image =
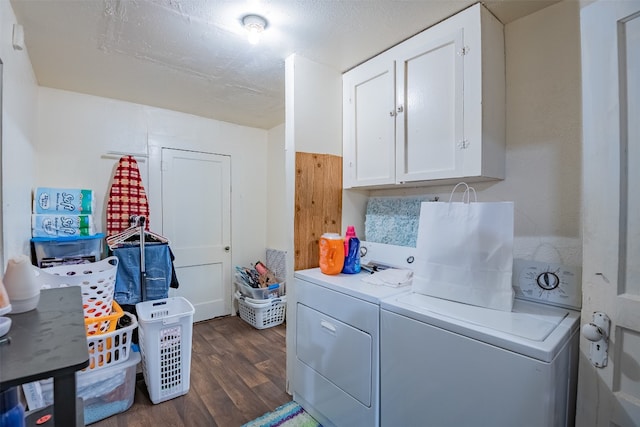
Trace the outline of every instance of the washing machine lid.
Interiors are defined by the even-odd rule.
[[[305,270],[299,270],[294,273],[294,277],[339,292],[370,302],[377,305],[383,299],[402,292],[408,292],[410,288],[406,287],[395,288],[379,285],[375,285],[367,283],[362,280],[370,273],[363,272],[356,274],[345,274],[329,275],[323,274],[319,268],[314,268]]]
[[[554,358],[578,327],[579,312],[571,310],[527,301],[515,300],[513,310],[509,312],[483,308],[411,292],[386,299],[381,302],[381,308],[438,327],[541,360],[549,362]]]

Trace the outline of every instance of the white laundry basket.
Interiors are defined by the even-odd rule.
[[[181,296],[163,299],[147,301],[136,304],[139,328],[139,343],[142,356],[143,373],[151,401],[156,404],[185,394],[189,391],[190,383],[190,374],[193,318],[194,308],[190,302]]]
[[[253,299],[243,296],[237,291],[235,297],[238,301],[239,314],[242,319],[257,329],[264,329],[284,323],[286,312],[286,296],[262,300]]]

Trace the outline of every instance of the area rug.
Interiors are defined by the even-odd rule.
[[[294,401],[292,401],[279,407],[273,411],[265,414],[258,418],[242,426],[243,427],[323,427],[319,423],[308,414],[299,404]]]

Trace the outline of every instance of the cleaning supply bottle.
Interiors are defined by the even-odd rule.
[[[330,275],[334,275],[338,274],[342,271],[344,264],[344,249],[343,238],[337,233],[324,233],[321,237],[319,243],[319,265],[322,273]]]
[[[344,266],[341,273],[350,274],[354,274],[359,273],[361,269],[360,260],[360,242],[356,235],[354,226],[348,226],[347,229],[344,242],[345,254]]]

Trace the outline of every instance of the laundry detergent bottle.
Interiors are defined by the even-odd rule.
[[[346,232],[344,241],[345,259],[342,273],[349,274],[354,274],[359,273],[361,269],[360,260],[360,242],[356,235],[354,226],[348,226]]]
[[[345,256],[344,251],[344,239],[337,233],[325,233],[320,237],[319,248],[319,264],[322,273],[329,275],[335,275],[340,273],[343,269]]]

